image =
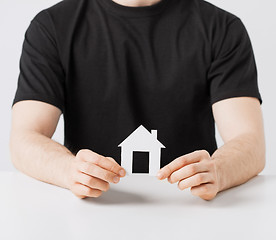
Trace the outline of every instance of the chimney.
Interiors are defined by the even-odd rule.
[[[151,130],[151,134],[157,139],[157,130]]]

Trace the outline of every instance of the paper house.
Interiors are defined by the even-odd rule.
[[[133,174],[133,160],[134,153],[141,152],[146,152],[148,156],[149,170],[148,174],[155,176],[160,168],[161,152],[161,148],[166,148],[163,144],[157,140],[157,130],[151,130],[151,133],[144,127],[141,125],[133,132],[121,143],[117,146],[121,147],[121,166],[125,169],[127,174]]]

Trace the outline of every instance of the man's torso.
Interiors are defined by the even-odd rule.
[[[162,149],[161,162],[162,166],[179,156],[198,149],[207,149],[211,155],[216,148],[214,123],[210,99],[210,84],[207,77],[213,54],[212,45],[219,31],[234,18],[234,16],[201,0],[165,0],[151,8],[140,9],[136,12],[127,7],[121,7],[108,0],[66,0],[46,10],[52,20],[55,31],[57,44],[62,66],[65,72],[64,97],[65,144],[74,154],[80,149],[87,148],[106,156],[112,156],[120,163],[120,149],[117,145],[139,126],[143,125],[149,130],[154,129],[158,130],[158,140],[167,147]]]

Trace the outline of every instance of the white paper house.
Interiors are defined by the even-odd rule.
[[[157,130],[151,130],[151,133],[144,127],[141,125],[133,132],[121,143],[117,146],[121,147],[121,166],[125,169],[127,174],[132,174],[133,156],[133,152],[149,152],[149,175],[155,176],[160,168],[161,152],[161,148],[166,148],[163,144],[157,140]]]

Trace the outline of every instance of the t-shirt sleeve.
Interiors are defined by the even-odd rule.
[[[49,15],[44,11],[42,11],[32,20],[25,34],[25,35],[20,62],[20,72],[18,80],[18,85],[12,105],[23,100],[35,100],[44,102],[56,106],[62,111],[64,110],[64,86],[65,76],[58,52],[58,45],[55,36],[54,28]]]
[[[249,36],[245,27],[241,20],[238,18],[234,18],[227,26],[223,32],[222,30],[214,44],[213,59],[208,72],[208,79],[210,82],[210,91],[211,105],[221,100],[234,97],[256,97],[262,105],[262,99],[258,88],[257,77],[257,70],[253,50]]]

